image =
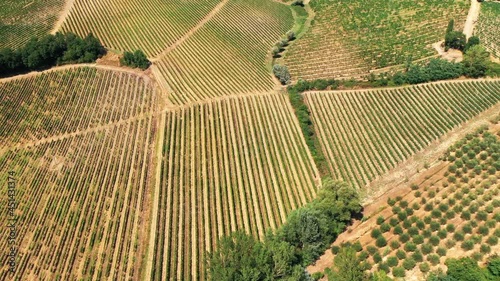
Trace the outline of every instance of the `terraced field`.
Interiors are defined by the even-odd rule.
[[[138,280],[141,258],[147,249],[141,241],[147,236],[149,210],[144,204],[150,184],[150,165],[154,151],[156,120],[153,115],[155,111],[155,89],[143,79],[133,74],[90,68],[77,68],[64,71],[54,71],[0,84],[2,104],[2,144],[0,152],[0,184],[7,187],[7,173],[15,172],[16,188],[15,200],[18,204],[15,214],[18,218],[16,227],[17,235],[15,243],[19,249],[14,279],[29,280]],[[10,279],[7,261],[1,263],[0,279]],[[1,188],[0,195],[8,199],[7,188]],[[5,249],[10,248],[7,238],[0,242]],[[0,223],[7,225],[8,216],[1,216]],[[3,228],[1,235],[9,236],[9,228]],[[7,214],[7,204],[3,204],[0,209]]]
[[[58,18],[60,12],[63,8],[65,0],[2,0],[0,3],[0,48],[17,48],[22,46],[33,36],[40,37],[50,32]]]
[[[267,229],[279,226],[290,211],[306,203],[315,196],[318,173],[307,149],[296,120],[285,96],[278,94],[265,94],[208,103],[163,114],[163,147],[161,154],[162,163],[159,169],[158,196],[153,208],[153,217],[157,218],[152,227],[154,255],[148,259],[155,260],[150,267],[152,280],[205,280],[203,265],[206,251],[214,249],[217,239],[239,228],[262,238]]]
[[[482,2],[481,7],[480,14],[477,26],[475,32],[480,39],[482,43],[496,58],[500,58],[500,3],[496,2]]]
[[[320,0],[310,2],[316,13],[314,21],[309,31],[300,39],[291,45],[284,58],[284,64],[289,67],[293,80],[303,79],[310,80],[322,78],[356,78],[369,75],[369,70],[402,64],[410,57],[414,60],[431,56],[435,54],[431,44],[442,40],[449,20],[454,19],[456,29],[461,31],[471,2],[464,0],[447,0],[443,1],[431,0],[419,0],[389,1],[381,0],[345,1]]]
[[[31,142],[57,135],[86,131],[94,127],[129,119],[135,116],[153,111],[157,104],[157,93],[153,84],[146,78],[133,74],[93,68],[84,67],[71,69],[63,71],[53,71],[39,75],[31,76],[25,79],[17,79],[4,83],[0,83],[1,102],[0,107],[0,121],[2,125],[0,132],[0,143],[1,147]]]
[[[273,1],[261,0],[229,0],[217,14],[201,28],[179,46],[168,53],[153,66],[153,71],[161,84],[169,93],[169,99],[175,104],[185,104],[216,97],[254,92],[262,92],[272,90],[275,84],[270,73],[270,67],[266,66],[266,61],[272,45],[293,26],[293,19],[290,9],[286,6]]]
[[[327,159],[332,177],[354,183],[355,186],[363,187],[378,176],[388,171],[396,165],[421,150],[453,128],[466,121],[500,101],[500,81],[439,83],[383,90],[369,90],[338,92],[315,92],[305,93],[305,100],[310,109],[323,151]]]
[[[109,1],[89,0],[75,0],[72,8],[61,28],[64,32],[70,31],[82,36],[92,33],[97,36],[106,47],[121,51],[132,51],[140,48],[150,57],[155,57],[191,29],[214,9],[220,1],[214,0],[174,1],[165,1],[157,0],[123,1],[115,0]]]

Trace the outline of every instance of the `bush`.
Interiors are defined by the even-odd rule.
[[[479,211],[476,215],[476,219],[480,221],[485,221],[487,220],[487,216],[488,216],[487,212],[483,211]]]
[[[409,257],[411,258],[406,258],[403,262],[403,266],[406,270],[410,270],[414,268],[416,264],[416,262],[413,258]]]
[[[494,246],[498,244],[498,238],[495,236],[491,236],[489,237],[488,237],[487,241],[486,241],[489,245]]]
[[[380,230],[384,233],[388,232],[391,228],[389,224],[385,223],[384,223],[380,226]]]
[[[394,227],[393,232],[395,234],[399,235],[403,234],[403,230],[401,226],[398,225]]]
[[[437,236],[442,239],[446,238],[448,233],[446,229],[442,229],[437,232]]]
[[[384,223],[385,219],[383,216],[379,216],[376,221],[377,225],[380,225]]]
[[[423,243],[424,241],[424,237],[421,235],[417,235],[413,236],[412,242],[416,244],[417,245],[419,245]]]
[[[381,233],[380,229],[376,228],[372,230],[371,233],[371,237],[375,239],[379,238],[381,236],[382,232]]]
[[[440,259],[438,255],[436,254],[431,254],[427,256],[427,260],[433,265],[437,265],[440,261]]]
[[[393,227],[395,227],[397,224],[398,226],[399,220],[395,218],[391,218],[389,221],[389,224]]]
[[[402,267],[395,267],[392,269],[392,273],[394,277],[398,277],[401,278],[405,277],[405,269]]]
[[[421,252],[417,250],[418,251],[416,251],[410,256],[417,262],[422,262],[423,260],[423,256]]]
[[[474,242],[473,241],[469,239],[470,240],[463,241],[461,245],[461,248],[467,251],[472,250],[474,246]]]
[[[273,66],[273,73],[278,79],[282,85],[285,85],[290,83],[291,81],[291,77],[288,69],[286,66],[282,66],[282,65],[277,64]]]
[[[400,251],[399,249],[396,253],[396,257],[400,260],[404,260],[402,259],[406,258],[406,253],[404,251],[400,249]]]
[[[135,52],[125,52],[123,56],[120,60],[120,64],[123,66],[128,66],[134,68],[139,68],[143,70],[147,69],[150,65],[151,64],[144,53],[140,50],[136,50]]]
[[[449,232],[454,232],[455,230],[455,225],[453,224],[449,224],[446,226],[446,230]]]
[[[458,241],[463,241],[464,237],[464,233],[461,231],[456,231],[453,236],[454,239]]]
[[[295,32],[291,30],[286,33],[286,38],[287,36],[288,41],[291,41],[295,39],[296,37],[295,33],[293,33]]]
[[[404,233],[399,236],[399,241],[402,243],[407,243],[405,242],[409,241],[410,237],[407,233]]]
[[[490,61],[489,58],[489,54],[482,45],[476,45],[471,47],[465,52],[463,62],[464,70],[464,74],[468,77],[476,78],[485,76]]]
[[[478,233],[482,235],[488,235],[489,233],[489,228],[486,226],[480,226],[478,229]]]
[[[486,244],[482,244],[480,247],[480,252],[484,254],[487,254],[491,252],[491,248],[490,246]]]
[[[433,221],[430,224],[430,228],[432,231],[436,231],[440,229],[441,224],[437,223],[439,222]]]
[[[382,272],[389,273],[390,271],[390,269],[388,265],[386,264],[388,263],[379,263],[378,268],[379,271],[384,271]]]
[[[414,252],[417,248],[416,244],[412,242],[407,242],[404,247],[404,250],[407,252]]]
[[[436,251],[436,253],[440,256],[446,256],[447,251],[448,250],[442,247],[438,247]]]
[[[446,247],[449,249],[455,246],[456,242],[452,239],[448,239],[445,243]]]
[[[416,227],[410,227],[408,230],[408,235],[409,233],[412,237],[419,234],[419,229]]]
[[[390,243],[390,247],[393,249],[398,249],[400,247],[400,243],[396,240],[392,240]]]
[[[369,256],[368,252],[364,251],[361,251],[358,256],[358,259],[362,261],[366,260]]]
[[[467,223],[468,224],[464,224],[462,227],[462,231],[465,233],[470,234],[472,233],[472,229],[471,225]]]
[[[410,220],[406,219],[407,220],[404,220],[402,224],[403,228],[407,229],[411,227],[412,223]]]
[[[422,253],[426,255],[432,253],[433,251],[433,245],[429,243],[426,243],[422,245],[421,248]]]
[[[430,237],[429,240],[429,241],[432,245],[437,246],[439,244],[440,240],[441,239],[437,236],[434,235]]]
[[[422,221],[420,220],[416,222],[416,227],[421,230],[425,229],[425,223]]]
[[[366,251],[367,250],[369,254],[373,256],[374,254],[378,252],[378,250],[375,246],[371,245],[370,245],[366,247]]]
[[[352,248],[357,252],[361,252],[363,248],[362,247],[361,243],[358,241],[352,245]]]
[[[387,201],[388,205],[393,206],[395,205],[396,201],[394,199],[390,198],[388,198]]]
[[[382,261],[382,256],[381,258],[380,252],[379,254],[378,252],[374,254],[373,257],[373,261],[376,263],[378,263]]]
[[[420,264],[419,267],[420,271],[424,273],[426,273],[430,271],[430,265],[426,262],[424,262]]]
[[[392,268],[392,267],[397,266],[399,262],[397,257],[391,256],[387,258],[387,265]]]
[[[376,246],[380,248],[384,247],[388,244],[387,243],[386,239],[382,236],[381,236],[377,238],[376,241]]]

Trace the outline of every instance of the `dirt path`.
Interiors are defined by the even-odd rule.
[[[58,20],[55,24],[53,28],[50,33],[50,34],[54,34],[59,30],[63,23],[66,18],[74,5],[75,0],[67,0],[63,10]]]
[[[471,5],[465,24],[463,33],[465,34],[467,39],[471,37],[473,35],[473,31],[479,16],[480,8],[480,3],[476,0],[471,0]]]
[[[441,168],[442,164],[439,159],[446,151],[450,145],[463,138],[469,133],[473,133],[476,129],[485,124],[489,124],[489,120],[498,115],[500,111],[500,103],[481,113],[464,124],[443,136],[425,149],[386,173],[380,179],[371,182],[367,188],[374,191],[367,195],[363,202],[364,207],[366,211],[380,208],[380,198],[391,192],[396,191],[396,187],[403,185],[406,181],[413,182],[418,178],[426,175],[427,171],[433,173]],[[333,254],[328,248],[323,255],[312,265],[307,267],[308,273],[322,272],[333,265]],[[431,164],[431,168],[422,173],[418,173],[419,170],[424,170],[425,163]],[[356,226],[349,228],[349,231],[354,231]]]
[[[196,25],[187,32],[175,42],[156,57],[154,58],[150,58],[150,61],[153,63],[162,59],[163,57],[176,48],[190,37],[198,30],[202,27],[220,11],[225,5],[229,0],[223,0],[217,5],[216,5],[214,9],[208,14]]]

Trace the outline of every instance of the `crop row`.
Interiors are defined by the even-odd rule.
[[[154,72],[171,92],[168,98],[175,104],[181,104],[209,99],[214,97],[244,93],[269,91],[275,86],[266,63],[266,58],[273,43],[293,25],[293,20],[291,12],[286,6],[273,1],[259,0],[244,1],[240,0],[230,0],[227,4],[211,19],[188,39],[158,62],[153,68]]]
[[[485,81],[481,82],[466,82],[431,84],[385,90],[374,90],[343,92],[314,92],[305,94],[305,99],[312,113],[314,123],[332,175],[336,178],[351,182],[359,187],[363,187],[375,178],[424,148],[450,130],[497,103],[500,99],[500,81]]]
[[[496,58],[500,58],[500,3],[492,2],[485,2],[481,4],[481,9],[477,27],[475,31],[476,35],[478,35],[482,43]]]
[[[0,84],[0,98],[2,102],[0,106],[0,121],[2,125],[0,132],[0,145],[6,146],[11,144],[37,140],[51,136],[85,130],[89,128],[123,120],[152,111],[155,105],[155,91],[153,86],[137,75],[85,67],[61,71],[54,71],[11,81]]]
[[[70,31],[82,36],[92,33],[98,37],[106,47],[123,51],[142,50],[150,57],[156,56],[187,32],[200,21],[218,4],[218,0],[198,1],[165,1],[157,0],[147,1],[143,0],[137,1],[120,1],[76,0],[67,18],[61,27],[64,32]]]
[[[414,60],[431,56],[435,53],[430,44],[441,41],[449,19],[455,19],[457,30],[463,26],[470,2],[464,0],[458,1],[448,0],[444,1],[430,0],[409,1],[411,0],[389,2],[380,0],[375,1],[369,0],[357,1],[353,3],[349,1],[339,1],[323,0],[312,3],[313,8],[316,12],[316,16],[309,32],[291,46],[284,59],[284,63],[289,67],[293,79],[343,78],[358,77],[368,74],[369,69],[375,69],[404,63],[409,57]]]
[[[16,211],[18,218],[16,244],[18,248],[16,270],[13,276],[9,276],[8,265],[4,256],[0,279],[12,278],[22,280],[28,280],[34,278],[38,280],[135,280],[139,278],[138,266],[145,247],[137,247],[143,236],[147,223],[143,216],[143,203],[148,184],[149,170],[145,168],[150,160],[153,138],[152,133],[153,117],[146,117],[137,121],[124,123],[110,128],[46,143],[24,149],[10,150],[0,156],[0,174],[5,175],[10,171],[14,171],[17,182],[15,199],[19,204]],[[6,249],[10,247],[7,239],[1,239],[0,245]],[[0,223],[7,225],[8,216],[1,216]],[[1,188],[0,195],[7,199],[7,189]],[[1,186],[7,186],[6,177],[0,177]],[[0,211],[7,214],[6,204],[1,204]],[[7,228],[3,228],[2,233],[7,237]]]
[[[163,114],[165,127],[159,188],[158,213],[152,215],[157,219],[152,230],[157,233],[155,241],[152,271],[150,275],[151,280],[204,280],[204,260],[207,251],[213,250],[219,237],[240,229],[262,238],[268,228],[275,228],[282,224],[289,212],[305,204],[315,196],[318,173],[307,149],[294,115],[285,97],[279,94],[271,94],[223,100]]]

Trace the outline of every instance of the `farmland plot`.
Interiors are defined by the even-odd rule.
[[[175,104],[183,104],[222,96],[254,92],[265,92],[273,89],[274,83],[269,69],[266,65],[266,59],[273,44],[293,26],[293,19],[290,9],[286,6],[273,1],[261,0],[230,0],[227,4],[210,20],[201,28],[179,46],[170,52],[153,66],[153,71],[158,80],[170,91],[169,99]]]
[[[148,181],[149,173],[147,168],[153,149],[154,118],[150,116],[107,128],[24,148],[8,150],[0,155],[0,185],[7,186],[7,173],[14,170],[17,183],[15,199],[19,204],[16,211],[18,218],[15,245],[19,247],[18,257],[14,278],[21,280],[138,280],[141,257],[144,253],[144,247],[137,244],[146,236],[147,222],[140,213],[149,214],[144,209],[144,197],[149,185]],[[11,278],[7,262],[4,258],[1,266],[0,279],[6,280]],[[1,188],[0,193],[1,198],[7,198],[7,188]],[[7,239],[1,239],[0,244],[4,249],[8,249]],[[8,236],[10,230],[5,227],[1,229],[1,235]],[[1,216],[0,223],[7,225],[7,216]],[[0,210],[7,215],[6,204],[2,204]]]
[[[382,0],[344,1],[318,0],[311,2],[312,7],[316,12],[316,16],[310,30],[301,38],[291,45],[284,58],[284,64],[289,67],[292,77],[295,81],[300,78],[308,80],[323,78],[355,78],[368,75],[370,70],[401,64],[406,62],[408,58],[415,60],[431,56],[435,54],[431,44],[444,39],[444,32],[450,19],[455,19],[455,29],[462,30],[470,3],[465,0],[448,0],[444,1],[430,0],[418,0],[390,1]]]
[[[0,0],[0,48],[17,48],[22,46],[33,36],[40,37],[50,32],[58,18],[58,12],[61,11],[65,2],[64,0]]]
[[[154,110],[157,94],[153,85],[140,76],[132,74],[94,68],[83,67],[60,71],[54,71],[11,81],[0,84],[0,121],[2,125],[0,132],[0,147],[26,143],[61,134],[75,133],[122,120],[128,119]]]
[[[218,238],[240,228],[262,239],[266,230],[281,225],[289,212],[305,204],[315,196],[318,172],[305,144],[293,112],[284,96],[272,93],[239,98],[233,98],[191,107],[163,114],[165,129],[163,140],[158,200],[152,232],[156,234],[150,260],[154,260],[149,277],[153,280],[206,280],[203,266],[207,251],[213,250]]]
[[[150,57],[155,57],[193,27],[207,15],[220,1],[214,0],[172,1],[153,0],[125,1],[113,0],[109,1],[91,0],[75,0],[74,5],[61,28],[64,32],[70,31],[84,37],[89,33],[96,35],[107,48],[123,51],[142,50]]]
[[[378,176],[386,172],[425,147],[455,127],[494,105],[500,100],[500,81],[457,82],[426,84],[417,86],[380,90],[369,90],[340,92],[315,92],[305,93],[305,100],[311,110],[314,124],[332,176],[352,183],[357,186],[363,187]]]
[[[480,14],[478,22],[475,33],[480,38],[481,42],[496,58],[500,58],[500,3],[494,2],[485,2],[481,3],[481,7]]]

